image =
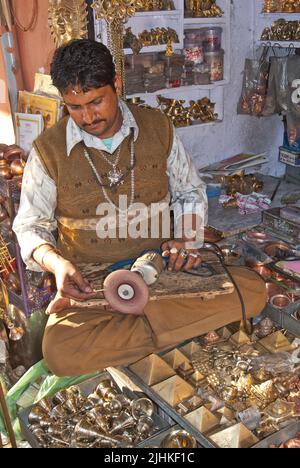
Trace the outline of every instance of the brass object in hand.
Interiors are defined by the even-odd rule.
[[[252,175],[246,175],[243,171],[242,173],[231,176],[227,178],[226,183],[226,191],[227,195],[233,195],[237,193],[246,194],[250,194],[254,192],[260,192],[263,188],[263,182],[258,180],[256,176]]]

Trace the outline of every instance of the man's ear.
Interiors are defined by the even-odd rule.
[[[116,75],[114,82],[116,92],[118,96],[121,96],[122,94],[122,90],[123,84],[122,86],[122,81],[119,75]]]

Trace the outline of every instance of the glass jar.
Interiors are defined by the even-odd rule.
[[[219,51],[221,47],[221,43],[222,29],[221,27],[210,27],[212,28],[207,28],[203,29],[202,33],[202,37],[204,50],[206,52],[212,52]]]
[[[221,49],[219,51],[211,52],[206,52],[204,55],[205,61],[208,66],[210,73],[210,77],[211,81],[218,81],[223,80],[224,74],[224,51],[225,50]]]

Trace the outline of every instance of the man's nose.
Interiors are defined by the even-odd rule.
[[[92,110],[87,108],[83,108],[83,120],[85,124],[91,125],[93,123],[94,119],[94,115]]]

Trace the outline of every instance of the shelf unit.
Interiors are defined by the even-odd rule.
[[[278,12],[274,13],[263,13],[264,0],[254,0],[255,9],[254,12],[254,42],[255,46],[261,46],[267,44],[274,47],[274,46],[278,45],[283,48],[287,48],[291,47],[296,48],[300,48],[300,41],[263,41],[260,39],[263,31],[265,28],[270,26],[275,21],[282,18],[286,20],[295,21],[300,21],[300,13],[288,13],[284,12],[282,13]]]
[[[222,121],[224,113],[224,86],[230,82],[230,32],[231,0],[218,0],[217,3],[222,9],[224,13],[222,17],[212,18],[184,18],[184,4],[183,0],[174,0],[176,10],[171,11],[147,12],[139,12],[128,20],[125,27],[131,27],[134,34],[138,34],[145,29],[149,29],[157,27],[169,27],[175,29],[179,37],[179,43],[173,44],[175,52],[184,48],[184,30],[197,29],[212,26],[218,26],[222,27],[222,47],[225,51],[224,60],[224,80],[213,82],[208,85],[196,85],[167,89],[162,89],[152,93],[136,93],[127,97],[137,96],[153,107],[157,107],[156,95],[160,94],[166,97],[172,97],[175,99],[183,99],[187,101],[200,99],[207,96],[211,101],[216,103],[216,112],[219,116],[218,121],[207,124],[198,124],[187,127],[178,128],[179,133],[187,132],[194,127],[200,128],[209,125],[215,125]],[[105,23],[94,19],[95,39],[107,44],[107,35]],[[161,52],[166,50],[166,45],[143,47],[139,54],[155,52]],[[131,49],[124,49],[125,55],[132,54]]]

